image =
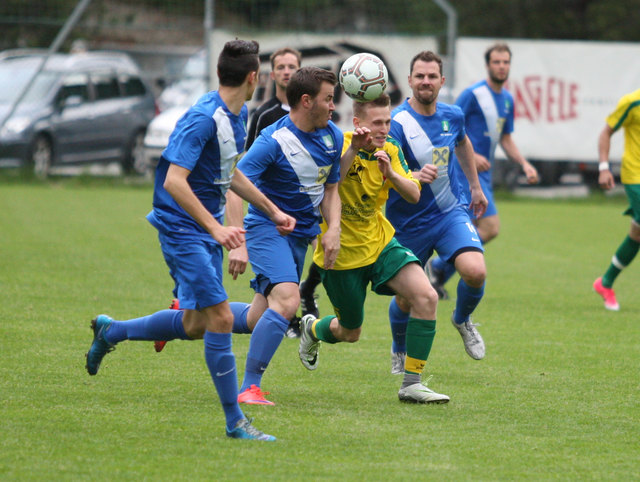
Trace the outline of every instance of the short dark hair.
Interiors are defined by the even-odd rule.
[[[500,52],[508,52],[511,59],[512,54],[510,48],[506,43],[502,42],[497,42],[488,48],[485,53],[484,58],[485,56],[485,61],[487,65],[489,64],[491,55],[493,51]]]
[[[249,73],[254,71],[258,71],[260,63],[258,54],[259,52],[259,43],[253,40],[248,41],[236,39],[226,43],[218,58],[217,70],[220,84],[221,86],[236,87],[242,85]]]
[[[285,47],[277,50],[273,52],[269,58],[272,70],[274,69],[275,65],[275,58],[287,54],[292,54],[296,57],[299,67],[301,64],[302,56],[301,52],[293,48],[289,47]]]
[[[373,100],[364,102],[358,101],[353,101],[353,114],[355,117],[362,118],[369,107],[389,107],[391,102],[389,95],[383,92],[380,96]]]
[[[414,56],[411,62],[410,67],[410,76],[413,71],[413,68],[416,61],[431,62],[436,62],[439,67],[440,75],[444,74],[443,73],[443,63],[441,57],[435,53],[431,51],[422,51]]]
[[[287,100],[289,105],[292,109],[296,107],[301,100],[302,96],[306,94],[314,98],[318,95],[322,82],[327,82],[334,86],[337,84],[337,78],[335,74],[327,70],[316,67],[303,67],[296,71],[289,81],[286,90]]]

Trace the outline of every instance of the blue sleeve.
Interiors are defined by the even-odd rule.
[[[451,107],[453,107],[453,114],[452,119],[457,129],[456,146],[463,140],[466,135],[465,120],[465,115],[459,106],[455,105]]]
[[[455,105],[459,106],[464,113],[468,114],[472,108],[472,105],[475,101],[475,97],[470,89],[465,89],[459,96],[455,101]]]
[[[167,148],[163,151],[163,156],[168,161],[192,171],[200,158],[202,153],[203,148],[208,141],[215,137],[216,126],[213,119],[197,112],[189,112],[180,119],[170,137]]]
[[[265,135],[263,130],[255,140],[249,149],[238,163],[237,168],[254,183],[260,178],[263,173],[275,159],[275,150],[278,149],[277,143]]]
[[[506,114],[505,120],[502,133],[505,134],[511,134],[514,130],[514,117],[515,105],[511,93],[505,90],[504,89],[505,99],[511,106]]]
[[[392,119],[390,128],[389,135],[398,142],[404,150],[404,139],[403,130],[401,124],[396,121]]]
[[[341,155],[344,143],[344,136],[342,132],[339,128],[335,127],[333,130],[333,135],[337,153],[333,162],[331,170],[326,182],[330,184],[338,183],[340,179],[340,163]]]

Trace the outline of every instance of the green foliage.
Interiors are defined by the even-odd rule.
[[[449,324],[453,301],[439,303],[438,332],[426,372],[434,389],[451,397],[450,404],[439,406],[402,405],[396,397],[400,379],[390,374],[387,298],[369,295],[362,338],[357,344],[322,345],[317,372],[306,372],[297,358],[297,340],[285,339],[265,376],[263,386],[277,406],[245,408],[258,427],[279,437],[274,445],[230,440],[224,436],[223,416],[203,358],[202,342],[171,341],[160,355],[154,352],[151,342],[125,342],[106,357],[99,374],[89,378],[84,369],[84,355],[90,344],[89,320],[102,311],[122,318],[143,315],[169,306],[171,283],[158,246],[155,230],[144,219],[151,202],[151,188],[106,181],[59,180],[50,184],[13,180],[0,186],[0,289],[3,295],[0,307],[0,479],[5,480],[174,480],[277,479],[403,480],[409,478],[436,480],[632,480],[640,477],[637,453],[639,326],[638,261],[622,274],[616,286],[621,312],[607,312],[591,289],[592,280],[604,271],[615,248],[628,230],[629,219],[620,215],[625,201],[600,197],[584,201],[523,201],[507,197],[498,202],[503,226],[501,235],[487,247],[488,276],[486,295],[475,316],[487,344],[487,357],[478,363],[466,356],[458,334]],[[236,281],[225,280],[231,300],[250,300],[248,273]],[[249,337],[234,335],[234,349],[242,376]],[[320,289],[321,313],[331,312],[325,293]]]

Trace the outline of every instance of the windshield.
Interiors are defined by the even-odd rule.
[[[34,73],[38,68],[41,58],[23,58],[0,61],[0,105],[9,105],[14,103],[22,93],[24,88],[31,79]],[[43,71],[39,74],[22,101],[23,104],[30,104],[35,103],[45,98],[50,91],[59,76],[59,73]]]

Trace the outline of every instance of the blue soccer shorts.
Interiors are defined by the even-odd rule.
[[[420,233],[414,233],[410,236],[403,235],[403,233],[396,232],[395,236],[402,245],[410,249],[420,260],[421,264],[425,265],[435,249],[440,257],[446,261],[453,262],[458,254],[468,251],[474,251],[483,252],[482,243],[467,210],[461,206],[457,206],[453,210],[434,218],[427,229]]]
[[[159,233],[159,238],[162,252],[176,286],[174,292],[179,300],[181,309],[201,309],[218,304],[228,299],[222,283],[223,275],[222,267],[223,261],[223,247],[213,240],[195,236],[171,235]]]
[[[298,237],[290,235],[284,236],[280,235],[273,223],[267,221],[263,223],[245,223],[247,248],[250,262],[256,278],[251,281],[251,286],[256,292],[266,296],[273,285],[284,282],[299,283],[303,271],[306,254],[310,240],[305,237]]]

